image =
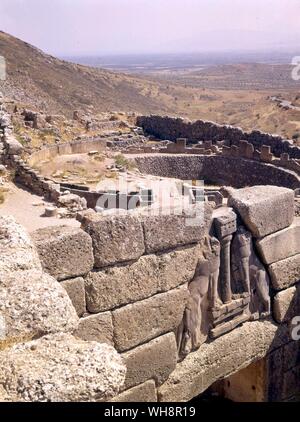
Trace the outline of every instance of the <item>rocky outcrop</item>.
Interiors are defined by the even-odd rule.
[[[41,336],[48,333],[63,332],[73,332],[77,327],[79,322],[76,312],[66,291],[52,277],[37,270],[16,272],[1,277],[0,286],[0,312],[2,324],[2,335],[0,339],[0,348],[4,348],[11,344]]]
[[[66,289],[50,275],[43,272],[36,250],[27,232],[10,217],[0,217],[0,351],[0,401],[85,401],[106,400],[116,395],[124,382],[126,370],[121,358],[112,347],[94,342],[85,342],[71,335],[79,326],[79,319]],[[68,374],[68,389],[65,385],[66,370]],[[83,232],[83,236],[88,236]]]
[[[119,387],[123,384],[126,370],[120,357],[112,347],[105,344],[81,341],[70,335],[60,333],[22,344],[17,345],[6,351],[0,353],[0,400],[4,401],[39,402],[102,401],[110,399],[118,393]]]

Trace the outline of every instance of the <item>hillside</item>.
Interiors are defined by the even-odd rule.
[[[156,87],[156,83],[140,81],[128,75],[118,74],[108,71],[75,64],[60,60],[45,54],[33,46],[3,32],[0,32],[0,55],[6,58],[7,68],[7,80],[0,83],[1,89],[5,96],[11,97],[20,102],[33,105],[44,110],[69,114],[76,109],[86,109],[90,106],[94,107],[96,111],[105,111],[118,110],[147,112],[151,111],[156,112],[163,110],[158,99],[151,98],[149,91]]]
[[[74,110],[79,110],[91,115],[103,112],[115,111],[177,115],[194,119],[212,120],[221,124],[230,124],[239,126],[246,130],[258,129],[300,141],[300,111],[296,109],[285,110],[270,98],[277,97],[289,101],[295,106],[299,106],[299,86],[291,78],[291,67],[286,65],[275,66],[264,64],[239,64],[210,67],[200,72],[189,69],[173,72],[162,71],[155,75],[119,73],[72,63],[52,57],[32,46],[3,32],[0,32],[0,54],[7,59],[7,80],[0,83],[0,89],[6,97],[14,99],[17,103],[55,114],[63,114],[67,117],[71,117]]]

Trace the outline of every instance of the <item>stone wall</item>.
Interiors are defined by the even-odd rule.
[[[51,160],[52,159],[59,155],[79,154],[83,154],[92,151],[103,151],[106,147],[107,140],[100,138],[90,139],[83,141],[75,141],[68,143],[60,144],[41,149],[32,154],[28,160],[28,164],[33,167],[43,161]]]
[[[144,216],[134,212],[103,216],[90,211],[81,214],[82,228],[73,229],[62,227],[37,230],[32,236],[44,269],[66,289],[80,318],[75,334],[78,338],[113,345],[122,356],[128,370],[121,394],[112,401],[187,401],[201,393],[217,381],[229,376],[261,359],[266,359],[266,400],[285,400],[294,397],[299,382],[290,379],[298,367],[299,344],[291,339],[289,325],[292,318],[300,312],[298,293],[300,280],[298,257],[300,253],[298,238],[298,224],[294,217],[293,207],[294,193],[287,189],[268,186],[232,191],[229,202],[235,214],[226,207],[213,211],[206,207],[205,217],[200,226],[186,226],[185,217],[176,215]],[[226,309],[223,305],[218,312],[226,311],[224,315],[214,313],[217,325],[195,350],[182,358],[178,341],[178,329],[183,323],[191,295],[191,285],[197,273],[198,262],[203,260],[206,243],[218,221],[226,226],[219,229],[223,236],[227,236],[227,220],[236,214],[251,234],[256,253],[262,263],[258,264],[258,271],[266,277],[270,277],[270,290],[266,292],[271,301],[271,315],[257,316],[251,321],[250,316],[242,313],[249,303],[246,296],[235,296]],[[278,371],[276,380],[271,367],[275,365],[274,356],[283,353],[285,361],[276,361]],[[286,379],[284,388],[278,380],[279,375]],[[222,281],[225,273],[222,266],[220,273]],[[235,229],[230,221],[229,227],[233,234]],[[288,364],[288,356],[293,356]]]
[[[300,159],[300,148],[293,146],[292,141],[284,140],[281,136],[264,133],[258,131],[246,132],[239,128],[227,125],[221,125],[211,122],[201,120],[193,121],[186,120],[179,118],[166,117],[153,115],[154,116],[141,116],[137,118],[137,125],[143,128],[146,133],[154,136],[160,139],[174,141],[178,138],[186,138],[189,142],[196,143],[200,141],[211,141],[216,142],[225,140],[229,145],[238,145],[239,140],[245,140],[251,143],[256,148],[266,145],[271,147],[272,152],[278,157],[283,153],[288,153],[291,158]]]
[[[207,183],[232,186],[238,188],[246,186],[259,185],[276,185],[296,189],[300,187],[300,176],[293,171],[268,163],[260,161],[255,161],[239,157],[216,155],[153,155],[149,154],[145,156],[137,156],[134,158],[138,168],[141,172],[163,177],[173,177],[185,180],[193,180],[191,179],[203,180]]]
[[[140,397],[145,401],[157,401],[157,387],[166,381],[171,372],[175,369],[177,361],[177,346],[174,332],[181,321],[187,297],[187,286],[194,274],[200,243],[208,232],[211,210],[200,227],[185,227],[184,217],[179,216],[143,217],[139,217],[135,214],[104,217],[90,211],[81,217],[82,229],[72,229],[65,227],[42,229],[33,233],[32,237],[37,248],[44,270],[60,281],[61,285],[67,290],[80,318],[79,326],[74,335],[84,340],[104,342],[111,344],[120,352],[127,367],[127,373],[122,395],[116,399]],[[165,224],[170,225],[167,233],[159,235]]]
[[[0,217],[0,224],[0,401],[26,402],[73,401],[104,401],[115,396],[124,383],[126,369],[119,355],[111,346],[93,341],[84,341],[73,335],[79,327],[79,319],[72,303],[64,288],[48,273],[44,272],[36,250],[27,232],[10,217]],[[68,374],[68,388],[66,388],[66,370]]]

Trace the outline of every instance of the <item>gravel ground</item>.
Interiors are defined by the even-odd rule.
[[[79,227],[80,223],[74,219],[62,219],[54,217],[43,217],[46,202],[40,197],[20,188],[13,184],[9,184],[10,193],[8,193],[4,204],[0,205],[0,215],[10,215],[14,217],[16,221],[25,227],[30,232],[40,228],[51,226],[64,225]]]

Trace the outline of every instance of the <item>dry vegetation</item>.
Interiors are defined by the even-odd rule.
[[[277,133],[288,138],[299,139],[300,129],[300,111],[283,109],[270,100],[270,96],[280,96],[300,107],[300,84],[291,79],[291,67],[282,65],[246,64],[211,67],[201,71],[167,72],[163,74],[134,76],[74,64],[56,59],[15,38],[0,31],[0,54],[7,58],[8,80],[0,85],[5,95],[12,97],[20,103],[30,104],[41,110],[57,114],[62,113],[69,117],[76,108],[91,114],[116,110],[176,115],[195,119],[199,118],[215,121],[219,123],[237,125],[247,130],[258,129],[272,133]],[[66,128],[63,123],[59,129],[64,140],[74,139],[83,129],[75,126]],[[55,143],[55,133],[44,133],[44,143]],[[32,133],[32,145],[40,145],[40,138]]]

